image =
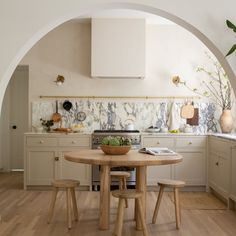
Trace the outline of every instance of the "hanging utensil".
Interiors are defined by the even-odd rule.
[[[62,114],[58,113],[58,101],[56,101],[56,112],[54,113],[53,114],[51,118],[52,119],[54,123],[60,122],[62,119],[61,115]]]
[[[194,107],[191,103],[187,102],[186,104],[181,107],[181,109],[180,114],[182,118],[187,119],[192,118],[194,115]]]
[[[66,111],[70,111],[70,110],[72,107],[72,103],[68,100],[66,100],[65,102],[64,100],[63,107]]]

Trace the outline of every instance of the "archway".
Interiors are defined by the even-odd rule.
[[[84,14],[91,13],[99,10],[110,9],[130,9],[142,11],[160,16],[172,21],[177,24],[181,26],[190,32],[194,35],[213,53],[224,69],[229,77],[232,86],[236,91],[236,82],[234,73],[229,64],[220,50],[216,47],[212,41],[208,39],[205,35],[192,25],[177,16],[157,8],[135,3],[109,3],[105,4],[96,5],[92,8],[88,9],[87,12],[80,12],[72,13],[68,15],[58,18],[57,21],[51,22],[46,26],[38,31],[33,37],[31,37],[19,51],[8,67],[0,83],[0,106],[1,106],[4,94],[8,83],[15,69],[21,60],[30,49],[34,45],[44,36],[53,29],[63,23],[72,19],[80,16]]]

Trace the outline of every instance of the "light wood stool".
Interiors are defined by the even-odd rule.
[[[78,212],[76,200],[75,191],[75,187],[79,186],[80,184],[80,182],[76,180],[64,179],[60,180],[53,180],[52,182],[53,190],[51,202],[49,211],[48,216],[48,223],[50,223],[52,218],[56,200],[57,195],[59,188],[64,188],[66,189],[67,207],[67,215],[68,229],[71,229],[71,200],[72,200],[74,216],[76,221],[78,220]]]
[[[179,188],[185,186],[185,182],[177,180],[168,180],[164,179],[158,181],[158,186],[159,184],[160,188],[156,204],[152,220],[152,223],[155,224],[158,212],[160,205],[161,200],[164,190],[165,187],[174,188],[174,197],[175,211],[176,223],[176,227],[178,230],[180,225],[181,219],[180,209],[179,198]]]
[[[119,202],[118,209],[117,217],[115,225],[115,230],[114,228],[113,236],[121,236],[122,234],[123,218],[124,212],[124,208],[125,200],[130,199],[137,199],[138,212],[142,226],[144,236],[148,236],[148,233],[146,224],[144,216],[143,206],[141,200],[142,194],[144,194],[140,191],[128,189],[129,190],[118,190],[112,191],[112,195],[117,198],[119,198]]]
[[[126,182],[126,178],[129,178],[130,177],[130,173],[129,172],[121,171],[111,171],[110,174],[111,177],[115,177],[115,178],[119,179],[119,189],[122,190],[126,190],[127,188]],[[125,201],[126,208],[128,208],[128,201],[126,198]]]

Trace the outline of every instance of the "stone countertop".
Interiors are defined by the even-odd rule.
[[[150,136],[155,137],[164,136],[168,137],[173,136],[206,136],[209,134],[207,133],[182,133],[184,132],[176,133],[169,133],[153,132],[141,132],[141,135],[144,136]]]
[[[54,136],[63,135],[63,136],[67,135],[71,136],[76,135],[76,136],[81,135],[79,136],[84,135],[90,135],[93,133],[89,132],[67,132],[69,133],[65,132],[40,132],[42,133],[34,132],[28,132],[24,134],[27,135],[47,135]]]
[[[213,133],[209,134],[209,135],[217,137],[226,139],[236,141],[236,133],[227,134],[225,133]]]

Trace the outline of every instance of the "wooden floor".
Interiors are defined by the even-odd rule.
[[[49,225],[46,223],[49,204],[51,195],[51,191],[39,191],[33,190],[24,191],[22,182],[23,180],[22,174],[14,173],[9,174],[0,174],[0,213],[1,217],[0,228],[0,236],[54,236],[71,235],[84,236],[106,236],[111,235],[114,225],[117,208],[117,199],[112,198],[111,207],[111,229],[108,231],[98,231],[98,214],[99,192],[91,192],[85,191],[77,192],[77,197],[80,214],[78,222],[73,222],[71,231],[67,229],[66,215],[65,192],[60,192],[57,199],[55,213],[51,224]],[[182,209],[182,224],[180,230],[175,230],[174,205],[167,193],[164,194],[156,225],[151,224],[152,216],[157,196],[157,192],[148,192],[147,197],[147,222],[150,235],[167,236],[217,236],[236,235],[236,212],[228,210],[202,210],[192,209],[190,210]],[[125,210],[125,219],[123,231],[123,236],[138,236],[143,234],[135,230],[135,224],[133,220],[133,212],[134,204],[130,200],[129,208]]]

